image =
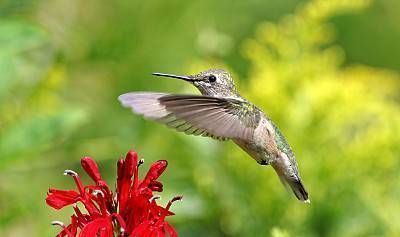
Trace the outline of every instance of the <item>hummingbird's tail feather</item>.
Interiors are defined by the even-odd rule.
[[[289,184],[292,190],[298,199],[304,202],[309,203],[310,203],[310,199],[309,198],[308,193],[305,188],[300,179],[293,181],[289,181]]]
[[[288,178],[283,175],[278,174],[281,181],[287,189],[291,189],[297,198],[297,199],[306,203],[310,203],[308,192],[306,190],[300,178]]]

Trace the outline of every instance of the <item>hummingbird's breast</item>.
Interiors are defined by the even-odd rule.
[[[253,138],[248,140],[240,139],[233,139],[234,142],[246,152],[254,159],[260,164],[267,165],[274,161],[279,154],[279,150],[277,147],[274,137],[275,135],[273,127],[267,118],[263,117],[259,122],[258,126],[255,128]]]

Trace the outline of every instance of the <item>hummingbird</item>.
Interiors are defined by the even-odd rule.
[[[210,69],[194,75],[180,75],[161,73],[152,73],[156,76],[179,79],[194,85],[202,95],[184,95],[155,92],[130,92],[119,96],[118,98],[122,105],[129,108],[135,113],[143,116],[147,119],[159,122],[186,134],[209,137],[219,140],[231,140],[252,157],[259,165],[271,165],[284,185],[290,188],[299,200],[308,203],[310,202],[307,192],[302,182],[293,151],[285,138],[279,129],[263,111],[247,100],[240,96],[231,75],[223,69]]]

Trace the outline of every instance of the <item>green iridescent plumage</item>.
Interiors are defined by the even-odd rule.
[[[272,126],[273,125],[275,132],[275,141],[279,150],[286,154],[290,160],[293,165],[293,169],[294,167],[298,173],[297,163],[293,152],[289,144],[286,139],[276,125],[271,121]]]

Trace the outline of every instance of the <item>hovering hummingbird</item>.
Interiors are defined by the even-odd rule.
[[[233,79],[229,73],[221,69],[211,69],[195,75],[185,76],[161,73],[154,73],[152,75],[179,79],[189,82],[200,91],[202,95],[178,95],[155,92],[131,92],[119,96],[119,100],[123,106],[131,108],[133,112],[142,115],[146,118],[165,124],[170,127],[187,134],[205,136],[220,140],[231,139],[261,165],[271,165],[275,170],[283,184],[290,187],[298,199],[305,202],[309,202],[308,194],[302,183],[294,155],[288,143],[278,128],[259,108],[240,96],[236,89]]]

